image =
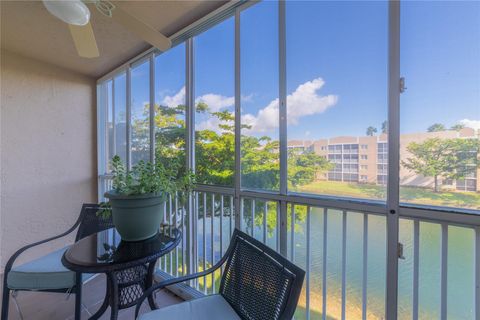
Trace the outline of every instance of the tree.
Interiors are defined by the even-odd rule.
[[[464,128],[465,128],[465,125],[463,124],[457,123],[459,124],[456,124],[452,126],[451,126],[450,130],[459,131]]]
[[[446,127],[443,125],[444,124],[436,123],[432,125],[427,128],[428,133],[429,132],[433,132],[444,131],[446,130]]]
[[[217,120],[212,123],[219,123],[216,128],[196,130],[195,137],[196,179],[200,183],[227,186],[233,186],[234,182],[235,158],[235,139],[234,114],[228,111],[211,112],[207,104],[201,102],[196,105],[196,112]],[[267,136],[259,136],[242,134],[241,138],[242,184],[251,188],[267,190],[279,190],[279,142]],[[155,152],[157,161],[161,161],[181,167],[180,174],[186,171],[185,136],[186,132],[184,117],[186,108],[183,104],[173,107],[155,105]],[[312,182],[316,177],[317,173],[331,169],[332,165],[327,159],[309,151],[299,154],[290,151],[288,161],[288,182],[290,186],[297,187]],[[145,117],[134,121],[132,125],[133,131],[140,133],[135,141],[137,148],[148,154],[149,146],[149,122],[148,118],[149,108],[147,103],[144,107]],[[267,226],[270,233],[276,229],[277,209],[273,204],[266,205],[268,209],[265,213],[265,205],[260,201],[256,201],[254,210],[258,213],[255,217],[255,225],[263,225],[263,215],[266,214]],[[219,204],[209,202],[199,204],[199,212],[201,216],[205,205],[208,213],[213,212],[218,216],[222,211]],[[306,209],[299,207],[295,215],[297,223],[306,219]],[[252,204],[245,200],[243,208],[245,212],[250,212]],[[230,202],[224,202],[224,214],[230,214]],[[247,226],[251,226],[251,215],[244,215]],[[242,125],[242,132],[247,132],[251,127],[247,125]]]
[[[373,127],[374,126],[369,126],[366,131],[366,135],[369,136],[374,136],[377,132],[377,128]]]
[[[415,142],[410,143],[407,147],[407,151],[413,156],[401,162],[404,167],[424,176],[434,178],[434,191],[439,193],[440,189],[439,178],[450,179],[464,179],[474,169],[478,168],[480,164],[476,156],[480,151],[480,141],[476,139],[459,139],[461,138],[449,139],[431,138],[419,143]]]
[[[316,154],[312,151],[308,151],[301,154],[299,154],[293,150],[289,150],[288,155],[288,179],[289,187],[295,188],[302,185],[308,184],[315,180],[316,174],[320,172],[328,171],[333,169],[334,165],[325,158],[320,156]]]
[[[388,121],[386,120],[382,122],[382,126],[381,129],[383,134],[388,134]]]

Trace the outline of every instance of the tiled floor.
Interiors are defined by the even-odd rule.
[[[74,308],[75,298],[73,294],[67,301],[67,294],[49,293],[19,292],[17,299],[25,320],[74,320]],[[85,284],[83,292],[83,301],[89,312],[93,314],[100,306],[103,301],[105,293],[105,276],[99,275],[91,281]],[[182,302],[180,298],[167,291],[160,291],[157,295],[157,303],[160,307]],[[119,320],[134,320],[134,307],[119,311]],[[9,320],[19,320],[20,318],[14,304],[10,300],[9,316]],[[105,320],[110,319],[110,308],[106,312],[100,319]],[[82,315],[82,319],[88,319],[89,315],[84,309]],[[143,310],[146,311],[150,310],[147,304],[143,304]]]

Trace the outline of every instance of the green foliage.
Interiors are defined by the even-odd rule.
[[[242,185],[250,188],[270,190],[278,190],[280,182],[279,179],[279,156],[278,152],[279,146],[279,142],[273,140],[269,137],[241,136],[241,153],[242,165],[241,169],[242,179]]]
[[[235,164],[234,155],[235,149],[234,126],[234,115],[227,111],[219,112],[209,112],[205,104],[200,109],[198,103],[197,108],[197,112],[202,113],[207,113],[212,117],[218,119],[220,132],[207,129],[203,130],[199,130],[195,131],[196,171],[197,176],[200,183],[228,186],[232,186],[234,182],[234,170]]]
[[[413,156],[401,162],[404,167],[424,176],[434,178],[434,190],[439,191],[439,183],[438,178],[441,177],[445,179],[463,179],[471,172],[480,166],[477,155],[480,151],[480,141],[476,139],[459,139],[461,138],[449,139],[431,138],[419,143],[415,142],[410,143],[407,147],[407,151]]]
[[[234,114],[229,111],[212,112],[204,101],[196,104],[196,112],[217,120],[213,123],[218,123],[218,129],[214,130],[207,129],[195,131],[195,155],[196,161],[195,176],[197,183],[228,186],[233,186],[234,182],[235,156],[235,131]],[[173,167],[177,177],[187,176],[186,169],[185,138],[186,134],[184,117],[186,108],[183,104],[173,108],[167,106],[155,105],[155,142],[156,165],[161,165],[163,170]],[[279,190],[279,142],[266,136],[260,137],[245,134],[241,136],[242,184],[251,188],[270,190]],[[325,158],[310,151],[302,153],[290,152],[288,162],[288,182],[290,186],[296,187],[313,182],[319,172],[331,169],[333,165]],[[134,131],[140,133],[136,144],[140,150],[147,152],[149,147],[148,132],[148,120],[141,120],[132,124]],[[273,232],[276,226],[276,207],[268,204],[267,221],[269,232]],[[257,202],[255,223],[261,225],[263,217],[264,205]],[[296,220],[302,222],[305,218],[305,214],[301,209],[296,215]],[[242,125],[242,134],[251,128],[247,125]],[[214,208],[215,214],[220,214],[220,208]],[[251,210],[246,201],[244,210]],[[149,107],[147,103],[144,108],[148,111]],[[225,208],[225,212],[230,212],[229,208]],[[119,186],[125,183],[119,181]],[[249,214],[246,219],[251,219]],[[171,173],[172,177],[176,175]]]
[[[446,127],[443,125],[444,124],[436,123],[432,125],[427,128],[428,133],[429,132],[433,132],[444,131],[446,130]]]
[[[195,182],[195,175],[191,172],[182,172],[182,167],[178,161],[174,161],[167,166],[161,161],[157,161],[154,165],[150,162],[139,161],[131,170],[127,170],[125,165],[119,156],[117,155],[112,158],[111,163],[112,173],[113,177],[112,182],[113,191],[120,195],[132,196],[146,194],[158,194],[165,197],[168,194],[173,194],[178,193],[181,204],[185,201],[185,195],[192,190]],[[106,217],[110,214],[110,207],[109,203],[102,203],[97,214]]]
[[[388,121],[386,120],[382,122],[381,130],[383,134],[388,134]]]
[[[317,173],[325,171],[333,170],[334,165],[327,160],[327,159],[316,154],[312,151],[309,151],[299,154],[293,150],[289,150],[288,157],[288,178],[289,186],[295,188],[300,187],[298,186],[306,185],[314,181]]]
[[[373,136],[378,132],[377,128],[373,127],[374,126],[369,126],[366,130],[366,135],[369,136]]]
[[[161,160],[153,164],[150,162],[139,161],[130,171],[126,170],[125,165],[118,155],[113,157],[111,162],[113,178],[113,190],[120,195],[139,195],[153,193],[161,193],[172,194],[176,192],[186,192],[192,189],[194,181],[194,175],[190,173],[183,175],[178,174],[180,169],[178,163],[175,162],[166,167]]]
[[[465,125],[458,123],[460,124],[456,124],[452,126],[451,126],[450,130],[459,131],[464,128],[465,128]]]

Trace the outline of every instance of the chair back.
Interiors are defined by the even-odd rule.
[[[234,309],[242,319],[255,320],[264,320],[291,319],[294,314],[300,294],[305,274],[303,270],[296,266],[281,255],[267,246],[248,235],[236,229],[233,234],[229,248],[227,252],[228,257],[220,286],[220,293]]]
[[[80,222],[75,241],[80,240],[88,236],[101,231],[114,227],[111,215],[107,218],[97,214],[97,212],[100,208],[98,204],[83,204],[80,216],[79,221]]]

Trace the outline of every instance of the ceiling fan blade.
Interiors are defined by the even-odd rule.
[[[68,25],[77,51],[80,57],[89,58],[94,58],[99,57],[99,52],[93,31],[90,22],[83,26]]]
[[[166,37],[162,34],[150,26],[141,21],[135,17],[127,13],[117,6],[113,12],[112,17],[115,21],[119,23],[131,31],[144,40],[162,51],[168,50],[171,46],[171,41]]]

